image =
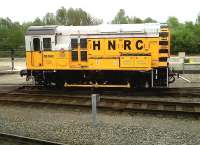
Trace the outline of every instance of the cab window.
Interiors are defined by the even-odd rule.
[[[87,48],[87,39],[83,38],[81,38],[80,41],[80,48]]]
[[[73,49],[78,48],[78,39],[73,38],[72,40],[71,38],[71,48]]]
[[[38,38],[33,38],[33,47],[34,51],[40,51],[40,39]]]
[[[51,38],[43,38],[43,50],[46,51],[51,51],[51,46],[52,48],[51,43]]]

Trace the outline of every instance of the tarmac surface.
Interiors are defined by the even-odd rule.
[[[3,69],[11,69],[12,63],[11,64],[11,59],[9,58],[0,58],[0,68]],[[14,59],[15,69],[22,69],[26,67],[25,60],[25,58],[16,58]]]

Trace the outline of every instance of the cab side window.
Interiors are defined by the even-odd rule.
[[[43,47],[44,51],[51,51],[52,46],[51,45],[51,38],[43,38]]]
[[[33,38],[33,50],[36,51],[40,51],[40,39],[38,38]]]
[[[72,40],[71,38],[71,48],[73,49],[78,48],[78,39],[73,38]]]
[[[80,48],[87,48],[87,39],[83,38],[81,38],[80,41]]]

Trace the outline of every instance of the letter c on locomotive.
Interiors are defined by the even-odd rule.
[[[141,40],[137,40],[136,43],[136,49],[140,50],[143,49],[143,41]]]

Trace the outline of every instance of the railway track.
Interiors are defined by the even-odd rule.
[[[11,134],[0,132],[0,137],[1,141],[3,141],[7,142],[8,141],[10,143],[15,143],[31,145],[65,145],[62,143],[53,142],[49,141],[40,139],[27,137],[17,135]]]
[[[134,90],[123,88],[119,89],[113,88],[95,89],[81,88],[75,88],[63,89],[59,90],[55,88],[45,88],[41,86],[26,85],[18,88],[10,93],[20,93],[39,94],[53,94],[60,95],[75,96],[79,95],[80,96],[89,95],[89,96],[94,93],[97,94],[113,97],[137,97],[141,96],[145,97],[145,99],[151,98],[155,96],[156,97],[159,99],[166,98],[166,97],[169,98],[174,99],[182,97],[189,98],[196,97],[194,98],[199,98],[200,94],[200,88],[169,88],[149,89],[134,89]]]
[[[110,90],[106,90],[99,92],[100,98],[97,104],[97,108],[105,108],[121,110],[134,110],[167,112],[184,113],[191,113],[200,114],[200,88],[195,88],[179,89],[175,89],[160,89],[146,90],[145,92],[141,90],[131,91],[123,90],[119,91],[119,90],[112,91]],[[7,93],[0,93],[0,102],[24,103],[45,104],[66,105],[70,106],[91,107],[91,93],[95,93],[88,90],[80,90],[78,93],[77,90],[66,90],[60,91],[52,89],[45,89],[39,90],[33,87],[31,89],[27,86]]]

